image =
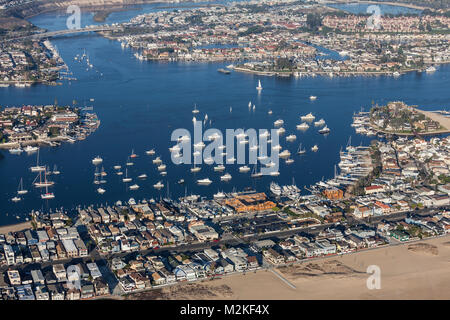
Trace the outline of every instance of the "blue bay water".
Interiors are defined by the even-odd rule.
[[[400,77],[303,78],[299,79],[268,77],[233,72],[229,75],[218,73],[217,69],[226,66],[226,63],[189,63],[143,62],[136,60],[131,49],[123,50],[118,42],[108,40],[96,35],[82,35],[74,37],[64,37],[52,40],[77,80],[60,86],[34,86],[30,88],[0,88],[0,106],[20,106],[24,104],[51,104],[56,98],[59,104],[71,104],[74,99],[80,104],[92,104],[101,121],[99,129],[85,140],[53,148],[41,147],[41,161],[52,168],[55,163],[61,172],[60,176],[51,177],[56,183],[52,189],[56,197],[53,201],[41,201],[38,191],[30,186],[36,175],[28,170],[36,162],[36,155],[13,155],[1,150],[0,165],[0,225],[22,221],[32,209],[37,210],[64,207],[69,209],[79,205],[112,203],[118,200],[158,198],[167,194],[166,188],[158,191],[152,187],[158,180],[169,184],[171,197],[176,197],[192,193],[210,197],[219,190],[230,191],[250,186],[266,192],[271,181],[288,185],[294,177],[298,187],[308,186],[321,179],[333,177],[334,166],[339,160],[339,151],[351,135],[353,144],[368,144],[371,139],[357,135],[350,126],[353,113],[364,107],[368,110],[372,102],[382,104],[394,100],[401,100],[428,110],[449,108],[450,100],[448,89],[450,85],[449,66],[440,66],[434,74],[411,73]],[[233,177],[229,183],[220,182],[221,173],[213,172],[213,166],[203,165],[201,171],[195,175],[190,172],[190,165],[172,165],[168,148],[176,143],[170,141],[172,130],[187,127],[192,133],[192,110],[195,102],[201,113],[196,117],[202,119],[206,113],[212,121],[211,126],[220,130],[242,128],[273,128],[273,122],[280,118],[284,120],[286,133],[280,140],[283,149],[289,149],[295,161],[291,166],[280,161],[280,176],[251,179],[249,174],[238,173],[238,165],[227,165],[226,169]],[[120,176],[115,175],[112,167],[118,164],[123,166],[132,149],[139,155],[129,173],[141,187],[136,191],[128,191]],[[313,112],[317,119],[324,118],[332,133],[327,136],[320,135],[313,126],[304,133],[296,130],[295,126],[301,122],[299,116]],[[95,192],[98,186],[93,184],[94,167],[90,161],[99,154],[104,160],[103,164],[108,174],[105,194],[100,195]],[[48,14],[33,18],[33,23],[51,29],[64,28],[66,17]],[[161,177],[144,151],[154,147],[167,166],[167,177]],[[15,195],[21,176],[29,192],[20,203],[13,203],[10,199]],[[74,57],[86,51],[95,67],[87,72],[85,63],[75,62]],[[195,180],[208,177],[214,182],[208,187],[198,186]],[[307,154],[301,157],[294,155],[300,141],[307,150]],[[297,142],[287,143],[284,137],[292,133],[297,134]],[[145,172],[148,176],[146,181],[137,181],[136,176]],[[259,96],[255,88],[259,79],[262,83],[262,92]],[[257,106],[255,112],[247,110],[249,100]],[[314,143],[320,147],[317,153],[309,152]],[[176,184],[181,177],[186,180],[185,186]],[[317,95],[317,101],[309,101],[309,95]],[[272,115],[267,115],[270,108]]]

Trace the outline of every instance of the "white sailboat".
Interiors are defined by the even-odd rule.
[[[59,175],[60,173],[61,172],[57,169],[57,165],[55,163],[52,173],[54,175]]]
[[[37,152],[37,157],[36,166],[30,167],[30,170],[33,172],[38,172],[43,171],[45,170],[45,166],[39,166],[39,148]]]
[[[298,148],[297,153],[298,154],[302,154],[306,153],[306,150],[303,148],[302,150],[302,146],[301,142]]]
[[[128,169],[126,169],[125,176],[126,177],[121,180],[126,183],[132,181],[132,178],[129,178],[128,175]]]
[[[258,79],[258,86],[255,88],[259,91],[261,91],[263,89],[261,83],[260,79],[259,81]]]
[[[23,180],[21,177],[17,193],[20,195],[22,195],[28,193],[28,190],[23,189]]]

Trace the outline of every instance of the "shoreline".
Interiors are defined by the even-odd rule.
[[[340,0],[336,0],[332,1],[328,1],[324,3],[324,5],[331,4],[343,5],[350,4],[371,4],[388,5],[413,9],[420,10],[431,9],[427,7],[418,6],[413,4],[404,3],[400,2],[401,3],[393,2],[373,1],[366,0],[360,1],[356,0],[352,1],[345,0],[339,1]],[[337,10],[341,10],[343,9],[339,9]]]
[[[22,222],[20,223],[2,226],[0,226],[0,234],[5,234],[5,235],[10,232],[16,232],[32,228],[32,224],[31,221],[25,221],[27,222]]]
[[[313,299],[341,299],[342,288],[336,283],[338,292],[332,293],[326,290],[317,293],[316,287],[320,287],[321,282],[340,282],[344,286],[350,284],[350,291],[355,289],[351,283],[357,279],[362,289],[372,293],[383,292],[376,290],[370,291],[364,286],[369,275],[364,268],[362,272],[352,267],[350,272],[325,272],[317,274],[296,273],[288,274],[289,268],[304,268],[310,266],[318,266],[318,270],[330,263],[345,261],[345,268],[354,261],[363,260],[371,260],[376,256],[388,256],[388,251],[411,251],[410,246],[415,243],[437,243],[446,246],[450,251],[450,246],[446,245],[450,237],[450,233],[436,237],[407,241],[396,244],[364,249],[344,254],[305,259],[290,264],[278,265],[272,265],[268,268],[262,268],[241,272],[237,272],[198,280],[191,282],[179,282],[168,285],[156,286],[144,291],[126,293],[115,298],[128,299],[147,300],[146,295],[154,299],[162,298],[172,300],[186,299],[183,295],[183,290],[192,287],[187,290],[190,294],[194,293],[193,299],[202,299],[265,300],[269,299],[282,300]],[[203,290],[212,290],[226,286],[233,292],[225,296],[215,296],[214,291],[209,297],[195,296],[195,286],[201,286]],[[313,289],[304,283],[309,281],[314,285]],[[361,297],[350,296],[345,299],[360,299]],[[420,260],[428,260],[425,252]],[[362,296],[363,299],[375,299],[371,296]],[[257,290],[254,287],[265,287]],[[446,292],[445,299],[450,296]],[[309,296],[308,290],[314,295]],[[362,256],[369,256],[362,260]],[[357,267],[361,268],[360,262]],[[399,263],[404,263],[403,259]],[[382,279],[382,283],[387,280]],[[372,264],[367,262],[363,264]]]

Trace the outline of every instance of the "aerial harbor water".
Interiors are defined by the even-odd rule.
[[[0,88],[0,106],[15,106],[58,103],[66,106],[76,100],[79,105],[92,105],[101,122],[99,129],[85,140],[72,144],[63,144],[58,147],[43,147],[40,151],[40,162],[52,168],[56,165],[62,174],[53,176],[55,199],[43,201],[31,184],[37,175],[28,169],[36,163],[36,154],[13,155],[6,151],[0,151],[0,226],[24,220],[31,210],[65,207],[69,209],[79,205],[113,202],[118,200],[158,198],[164,196],[176,197],[192,193],[210,197],[219,190],[227,191],[240,190],[249,186],[266,192],[271,181],[287,184],[294,178],[298,187],[308,186],[323,178],[334,176],[334,166],[338,161],[340,148],[346,145],[351,135],[353,145],[368,144],[371,138],[356,135],[351,125],[353,113],[364,107],[367,111],[373,103],[381,104],[391,101],[400,100],[427,110],[437,110],[450,104],[448,89],[450,85],[449,66],[439,66],[435,73],[409,73],[396,78],[391,76],[334,78],[323,77],[307,78],[288,78],[266,77],[234,72],[228,75],[216,72],[218,68],[224,68],[228,63],[143,62],[136,59],[132,50],[122,49],[119,42],[109,40],[96,35],[81,35],[52,39],[53,43],[77,80],[64,82],[61,86],[34,86],[27,88]],[[280,161],[280,177],[265,176],[259,179],[252,179],[249,173],[240,173],[237,165],[227,165],[225,171],[233,176],[230,182],[220,182],[221,172],[214,172],[213,166],[203,164],[201,172],[191,174],[189,165],[176,165],[171,162],[168,148],[174,145],[170,140],[172,130],[184,127],[192,132],[192,110],[195,103],[199,109],[198,120],[208,115],[207,128],[230,129],[242,128],[271,129],[275,120],[283,118],[286,131],[279,143],[293,154],[294,163],[288,165]],[[318,119],[323,118],[332,132],[328,135],[320,135],[312,125],[306,132],[296,130],[296,125],[301,123],[299,116],[311,113]],[[51,30],[65,29],[67,15],[52,14],[36,16],[31,21],[38,26]],[[115,172],[114,165],[120,165],[124,168],[132,149],[137,155],[127,173],[141,188],[132,192]],[[98,186],[93,184],[95,168],[91,161],[96,156],[102,157],[107,183],[101,186],[107,191],[103,194],[96,193]],[[167,166],[167,176],[161,176],[145,151],[153,148]],[[143,11],[113,12],[107,19],[106,23],[125,21]],[[16,192],[22,177],[24,187],[30,191],[21,202],[14,203],[10,200]],[[88,69],[85,63],[73,59],[84,52],[87,54],[93,67]],[[208,187],[197,185],[195,180],[209,177],[214,182]],[[82,16],[82,25],[94,24],[91,12]],[[300,142],[307,149],[306,155],[294,155]],[[298,137],[294,142],[287,142],[285,137],[293,133]],[[167,185],[159,191],[152,186],[159,181]],[[259,94],[255,88],[259,79],[263,88]],[[156,10],[157,6],[143,6],[141,10]],[[146,173],[147,180],[138,180],[137,176]],[[309,150],[316,143],[319,148],[316,153]],[[255,106],[254,110],[247,107],[250,100]],[[183,185],[176,183],[180,179],[186,180]],[[311,95],[317,96],[317,100],[310,100]]]

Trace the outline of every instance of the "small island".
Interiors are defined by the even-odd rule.
[[[415,106],[409,106],[403,102],[398,101],[390,102],[384,106],[375,106],[371,108],[370,112],[360,112],[354,116],[352,126],[355,127],[357,133],[369,135],[380,134],[393,134],[406,136],[419,135],[427,135],[444,134],[450,132],[450,118],[446,117],[447,111],[437,111],[433,112],[420,110]]]
[[[5,149],[9,149],[11,153],[20,153],[28,150],[31,146],[40,145],[46,145],[55,146],[62,142],[74,142],[78,140],[83,140],[100,126],[100,121],[95,113],[88,112],[92,107],[81,108],[72,106],[59,106],[55,103],[50,105],[43,105],[37,106],[25,105],[21,107],[9,107],[2,109],[0,106],[0,148]],[[28,147],[23,149],[24,145]]]

